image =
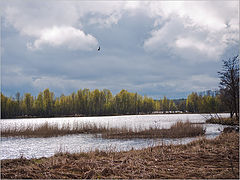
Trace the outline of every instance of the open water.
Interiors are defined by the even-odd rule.
[[[46,138],[27,138],[13,137],[11,138],[1,137],[1,159],[12,159],[21,157],[32,158],[49,157],[60,151],[76,152],[84,151],[85,152],[97,149],[104,150],[123,151],[133,149],[140,149],[161,144],[186,144],[200,137],[192,138],[188,138],[172,139],[168,138],[164,139],[133,139],[129,140],[111,139],[107,139],[97,138],[90,134],[80,134],[78,135],[70,135]],[[72,126],[77,123],[93,123],[99,125],[103,125],[111,127],[123,127],[140,128],[138,127],[146,128],[153,127],[166,128],[170,128],[172,124],[176,123],[178,121],[189,121],[193,123],[205,123],[206,119],[211,116],[208,114],[162,114],[158,115],[137,115],[115,116],[87,117],[47,118],[16,119],[5,119],[0,121],[1,128],[12,127],[16,127],[20,128],[29,124],[42,124],[46,122],[55,124],[56,123],[60,126],[65,123],[69,123]],[[205,138],[214,138],[220,134],[226,126],[213,124],[203,124],[203,126],[206,130]],[[228,114],[219,114],[223,117],[228,117]]]

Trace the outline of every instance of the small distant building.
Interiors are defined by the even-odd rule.
[[[168,114],[181,113],[185,113],[182,111],[153,111],[152,114]]]

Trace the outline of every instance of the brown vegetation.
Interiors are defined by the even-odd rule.
[[[232,118],[225,118],[219,117],[215,118],[213,117],[211,118],[206,120],[206,123],[216,124],[229,125],[239,125],[239,119],[234,117]]]
[[[160,129],[156,127],[151,127],[148,129],[138,129],[136,130],[124,128],[121,129],[117,129],[113,131],[108,131],[104,132],[101,136],[104,138],[116,138],[120,139],[141,138],[174,138],[193,137],[205,134],[205,131],[202,126],[202,125],[197,124],[193,124],[189,122],[178,122],[172,125],[170,129]]]
[[[160,129],[156,127],[152,127],[148,129],[136,128],[134,129],[125,127],[119,128],[113,128],[101,125],[98,126],[95,124],[86,123],[82,124],[74,123],[72,128],[68,122],[68,124],[64,124],[60,127],[56,124],[51,124],[47,123],[40,125],[27,125],[26,127],[20,128],[15,127],[13,128],[1,128],[1,135],[5,137],[13,136],[32,137],[46,137],[59,136],[71,134],[77,134],[88,133],[95,134],[96,137],[109,138],[128,139],[135,138],[175,138],[192,137],[202,135],[206,132],[201,125],[192,124],[189,122],[177,122],[169,129]]]
[[[48,158],[32,159],[28,160],[24,158],[9,160],[2,160],[1,165],[1,178],[14,179],[20,178],[57,179],[71,178],[74,179],[98,179],[96,178],[107,179],[121,178],[128,179],[155,179],[160,178],[165,179],[169,178],[173,179],[178,178],[206,179],[210,178],[217,179],[221,178],[228,179],[239,178],[239,133],[224,133],[215,139],[209,140],[202,138],[185,145],[173,145],[152,147],[141,150],[133,150],[125,152],[115,152],[95,151],[87,153],[78,153],[74,154],[66,153],[59,153],[52,157]]]
[[[75,122],[72,128],[69,123],[64,124],[60,127],[57,123],[53,124],[47,122],[45,123],[40,125],[34,124],[30,124],[24,127],[18,128],[17,127],[11,128],[13,127],[7,128],[2,128],[1,131],[1,136],[8,137],[12,136],[31,137],[50,137],[68,135],[74,134],[91,133],[100,133],[107,130],[107,128],[103,126],[98,126],[95,124],[89,124],[87,123],[79,124]]]

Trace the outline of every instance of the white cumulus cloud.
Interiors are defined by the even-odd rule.
[[[42,46],[47,45],[55,47],[58,46],[65,46],[70,49],[75,50],[86,50],[88,51],[96,48],[98,44],[96,38],[91,35],[87,34],[80,30],[72,27],[63,26],[61,27],[54,26],[51,28],[47,28],[42,30],[40,33],[39,37],[32,43],[28,43],[28,48],[33,49],[40,49]]]
[[[66,44],[70,49],[74,49],[72,45],[67,39],[72,39],[69,35],[65,35],[66,37],[56,42],[57,34],[53,41],[51,38],[46,41],[46,37],[53,32],[60,32],[71,31],[77,34],[78,40],[80,34],[88,34],[88,32],[83,32],[83,26],[82,21],[88,16],[90,16],[86,24],[95,25],[104,28],[108,28],[115,24],[117,24],[124,14],[134,15],[139,11],[155,20],[154,27],[148,39],[145,39],[144,45],[145,51],[150,51],[161,52],[166,50],[177,55],[179,54],[185,58],[192,57],[185,54],[193,49],[197,54],[204,55],[203,50],[207,48],[207,58],[213,57],[216,52],[213,48],[218,49],[217,56],[221,55],[225,49],[229,44],[238,42],[239,27],[238,16],[238,1],[160,1],[145,1],[137,2],[129,1],[123,2],[115,1],[111,2],[97,1],[71,1],[67,2],[50,0],[50,1],[33,2],[26,0],[19,2],[9,0],[2,4],[3,14],[7,21],[23,34],[37,39],[27,47],[37,48],[44,44],[55,46]],[[84,35],[88,37],[82,41],[72,43],[81,50],[86,50],[90,48],[84,48],[86,40],[91,41],[87,44],[92,44],[92,35]],[[190,41],[196,43],[200,42],[200,44],[192,46],[181,46],[183,41],[190,43]],[[65,26],[69,28],[68,30],[61,28]],[[71,29],[70,28],[74,28],[80,31]]]
[[[218,2],[202,1],[198,2],[180,1],[172,1],[170,2],[162,1],[160,2],[151,2],[149,5],[150,9],[149,14],[152,18],[155,18],[155,29],[150,33],[150,37],[144,41],[144,49],[149,52],[158,52],[156,53],[168,52],[187,60],[194,61],[194,59],[198,61],[211,60],[218,60],[225,50],[230,44],[235,44],[239,43],[238,11],[238,1],[224,1]]]
[[[109,27],[113,24],[116,24],[121,17],[121,14],[123,2],[94,2],[64,1],[57,1],[53,0],[47,1],[33,1],[25,0],[17,2],[9,0],[1,3],[2,7],[1,9],[7,25],[11,25],[23,35],[31,37],[35,39],[34,42],[28,43],[27,46],[30,49],[40,49],[43,45],[47,45],[55,47],[64,46],[70,49],[86,50],[90,50],[97,46],[97,40],[93,34],[89,34],[88,32],[83,30],[82,20],[88,15],[93,15],[93,16],[88,23],[98,24],[104,27]]]

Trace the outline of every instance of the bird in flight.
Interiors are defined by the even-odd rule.
[[[99,45],[98,51],[100,51],[100,47]]]

